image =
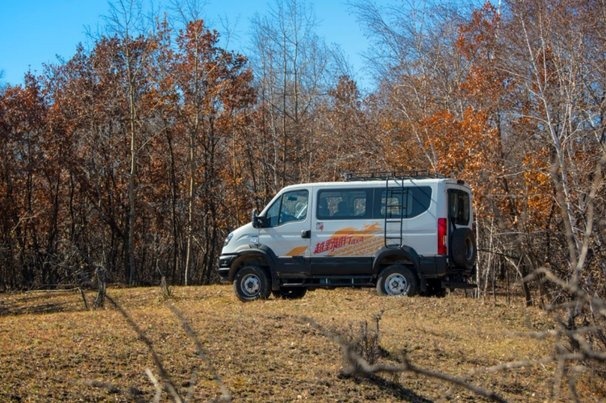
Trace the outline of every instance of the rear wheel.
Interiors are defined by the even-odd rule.
[[[264,270],[256,266],[248,265],[243,267],[236,273],[233,284],[235,293],[241,301],[246,302],[261,299],[267,299],[270,294],[270,285],[268,277]]]
[[[441,298],[446,296],[446,289],[442,286],[442,282],[441,279],[428,279],[426,283],[426,291],[425,295],[430,297],[433,296]]]
[[[379,295],[394,296],[412,296],[418,293],[418,281],[412,270],[402,265],[390,265],[380,273],[377,281],[376,288]]]
[[[275,298],[294,299],[299,299],[304,297],[308,289],[301,287],[284,287],[276,291],[271,291]]]

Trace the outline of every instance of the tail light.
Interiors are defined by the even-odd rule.
[[[437,234],[438,232],[437,247],[437,255],[448,255],[447,244],[447,218],[438,218],[438,228]]]

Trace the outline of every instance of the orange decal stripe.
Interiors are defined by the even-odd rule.
[[[362,229],[358,229],[351,227],[342,228],[334,232],[332,236],[325,241],[316,244],[312,254],[317,254],[328,253],[328,255],[348,255],[354,251],[368,249],[374,247],[376,237],[372,235],[377,233],[381,230],[381,226],[377,222],[369,225],[365,225]]]
[[[297,246],[289,251],[286,255],[287,256],[303,256],[307,248],[307,246]]]

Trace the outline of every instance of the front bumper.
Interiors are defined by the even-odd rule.
[[[233,260],[235,259],[237,255],[229,254],[227,255],[221,255],[219,258],[218,273],[222,280],[227,281],[229,281],[229,274]]]

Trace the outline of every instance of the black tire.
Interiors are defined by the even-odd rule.
[[[301,287],[287,287],[281,288],[277,291],[271,291],[275,298],[292,299],[300,299],[304,297],[308,289]]]
[[[408,268],[402,265],[391,265],[381,271],[377,280],[376,288],[379,295],[388,296],[412,296],[418,294],[418,280],[414,273]]]
[[[451,236],[450,254],[453,261],[457,267],[469,270],[473,269],[477,256],[477,251],[475,237],[471,229],[467,228],[459,228],[454,230]]]
[[[426,283],[426,291],[424,295],[431,297],[436,297],[441,298],[446,296],[446,290],[442,285],[442,281],[439,279],[428,279]]]
[[[269,279],[265,271],[257,266],[247,265],[238,270],[234,279],[233,285],[236,295],[241,301],[246,302],[253,301],[259,299],[267,299],[271,292]]]

